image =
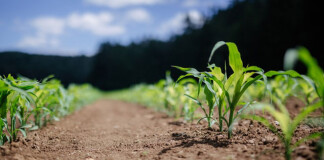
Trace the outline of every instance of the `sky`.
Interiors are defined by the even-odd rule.
[[[181,34],[184,28],[184,19],[188,15],[192,22],[198,25],[203,24],[204,17],[209,15],[213,9],[223,9],[229,6],[231,0],[4,0],[0,2],[0,51],[20,51],[38,54],[68,56],[83,55],[90,56],[96,53],[101,43],[106,42],[118,43],[126,45],[132,42],[137,42],[145,38],[154,38],[162,40],[166,40],[172,35],[177,34]]]

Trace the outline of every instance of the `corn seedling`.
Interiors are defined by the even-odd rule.
[[[205,72],[200,72],[193,68],[186,68],[175,66],[177,68],[182,71],[188,73],[179,77],[177,81],[179,81],[184,78],[191,76],[195,77],[199,79],[198,92],[197,98],[187,95],[191,99],[195,102],[201,107],[205,115],[206,116],[199,120],[205,119],[207,120],[209,129],[216,121],[213,117],[214,109],[218,106],[218,123],[220,131],[222,131],[223,120],[227,126],[228,130],[228,138],[231,138],[234,121],[242,112],[245,109],[251,104],[249,103],[239,103],[242,96],[247,89],[253,84],[257,81],[263,79],[266,84],[267,77],[271,77],[277,75],[289,75],[295,77],[299,76],[299,74],[292,70],[284,72],[273,71],[269,71],[265,73],[262,69],[256,66],[243,67],[243,63],[241,59],[240,53],[234,43],[221,41],[216,43],[210,54],[209,62],[217,49],[224,45],[227,45],[229,52],[229,64],[233,72],[228,78],[227,73],[223,73],[220,67],[215,66],[214,64],[208,65],[209,71]],[[208,110],[205,109],[203,105],[198,99],[199,93],[203,83],[204,85],[204,94],[206,95],[206,99],[208,107]],[[243,104],[244,105],[240,110],[236,112],[236,109],[239,104]]]
[[[167,113],[171,116],[177,118],[179,118],[181,114],[181,109],[180,105],[181,99],[181,91],[183,91],[183,88],[178,86],[173,86],[175,85],[173,79],[172,79],[169,71],[167,72],[166,73],[166,79],[164,87],[165,98],[164,102],[165,102],[164,106]]]
[[[85,105],[85,100],[89,101],[98,97],[99,97],[100,93],[89,86],[88,88],[82,87],[78,89],[78,86],[74,86],[72,90],[66,90],[59,81],[53,79],[48,82],[48,78],[41,82],[22,77],[14,78],[10,75],[6,77],[0,77],[0,145],[3,145],[7,141],[11,143],[16,140],[19,132],[26,137],[28,129],[37,129],[42,126],[46,125],[47,122],[54,120],[58,120],[58,118],[67,115],[76,109],[80,104],[80,99],[84,99],[82,105]],[[89,98],[82,95],[83,92],[87,92],[96,96],[96,97],[93,96]],[[35,120],[33,122],[29,117],[33,115]],[[74,95],[79,95],[77,100]]]
[[[188,100],[182,93],[185,92],[189,94],[193,94],[193,92],[195,89],[196,81],[193,79],[188,79],[190,78],[180,81],[182,82],[176,83],[174,82],[170,75],[170,72],[167,72],[166,77],[166,82],[164,87],[165,101],[165,107],[169,113],[172,117],[178,118],[182,115],[183,115],[185,120],[188,121],[192,121],[194,117],[194,113],[197,108],[193,105],[192,101]]]
[[[285,149],[285,158],[288,160],[292,159],[291,158],[291,154],[294,149],[304,142],[311,139],[319,138],[323,133],[315,133],[301,139],[293,144],[292,141],[293,135],[296,129],[301,122],[306,119],[309,114],[318,109],[321,107],[321,102],[318,102],[314,104],[308,106],[303,109],[295,118],[291,119],[288,111],[281,101],[275,97],[273,97],[274,103],[278,105],[279,110],[276,110],[274,106],[270,104],[260,103],[252,105],[251,109],[257,109],[262,110],[270,114],[275,120],[279,122],[279,124],[281,132],[268,120],[265,118],[261,116],[253,115],[242,115],[241,118],[256,120],[256,121],[260,122],[267,127],[274,133],[277,135],[284,145]]]
[[[182,97],[182,103],[184,106],[183,105],[183,110],[184,120],[186,121],[190,121],[192,122],[195,118],[195,113],[197,109],[197,105],[194,104],[194,102],[187,98],[183,96]],[[197,93],[195,92],[196,88],[195,86],[197,85],[195,81],[194,80],[191,82],[184,86],[185,92],[187,95],[191,95]]]
[[[292,69],[298,59],[304,63],[306,65],[307,69],[307,73],[308,77],[307,76],[303,76],[306,81],[314,88],[320,100],[316,103],[309,106],[315,106],[313,105],[318,104],[323,107],[323,112],[322,117],[324,117],[324,73],[320,66],[318,64],[315,58],[312,57],[310,53],[306,48],[302,47],[299,47],[295,49],[289,49],[286,53],[284,59],[284,65],[285,69]],[[324,136],[323,133],[319,142],[318,141],[318,146],[320,159],[324,157]]]
[[[303,47],[300,47],[296,49],[290,49],[286,52],[284,61],[284,65],[285,69],[292,69],[294,65],[298,59],[300,60],[306,65],[307,69],[307,73],[308,77],[304,76],[301,76],[308,82],[312,85],[322,102],[322,106],[324,107],[324,97],[323,99],[324,93],[324,73],[320,66],[317,63],[316,59],[313,58],[307,49]]]
[[[26,137],[26,128],[28,128],[31,126],[27,122],[29,115],[28,111],[31,110],[31,105],[36,105],[32,97],[33,93],[32,94],[32,90],[38,82],[30,81],[23,79],[15,79],[10,75],[5,78],[1,78],[2,82],[3,82],[6,89],[2,91],[1,97],[2,101],[1,110],[1,114],[2,122],[5,128],[9,135],[7,139],[10,142],[16,141],[18,132],[21,132]],[[9,124],[6,118],[8,112],[9,114]],[[21,126],[17,126],[17,119],[19,120]]]
[[[242,98],[244,102],[245,102],[262,101],[266,96],[267,90],[266,86],[264,82],[265,81],[259,80],[257,81],[248,88],[245,93],[244,93]]]

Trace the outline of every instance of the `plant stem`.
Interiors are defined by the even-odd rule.
[[[291,160],[291,153],[292,151],[290,145],[290,140],[285,140],[285,159],[287,160]]]
[[[220,109],[222,109],[221,105],[218,106],[219,116],[219,128],[221,133],[223,131],[222,127],[223,123],[222,121],[223,121],[221,117],[222,117],[222,110]]]
[[[234,110],[234,108],[233,110],[231,106],[230,111],[229,121],[228,128],[228,139],[230,139],[232,135],[232,130],[230,130],[230,126],[231,126],[233,122]]]

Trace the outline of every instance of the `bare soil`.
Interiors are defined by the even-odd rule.
[[[206,129],[206,123],[201,124],[191,123],[184,123],[168,117],[164,114],[156,112],[139,105],[119,101],[105,100],[100,100],[93,104],[88,106],[77,112],[39,130],[30,132],[27,139],[20,138],[20,140],[11,144],[6,144],[0,148],[0,160],[14,159],[18,160],[69,159],[73,160],[122,159],[222,159],[260,159],[265,160],[284,159],[283,156],[284,149],[277,137],[262,125],[256,122],[248,120],[241,120],[235,127],[232,140],[228,140],[225,132],[218,132],[216,126],[214,130]],[[318,159],[315,149],[316,142],[311,140],[297,148],[293,153],[293,159]],[[323,132],[323,128],[312,128],[302,124],[298,129],[293,140],[299,139],[311,133],[321,131]]]

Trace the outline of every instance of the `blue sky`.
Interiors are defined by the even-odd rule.
[[[177,34],[182,32],[184,27],[183,20],[187,14],[197,25],[202,24],[204,15],[210,14],[211,8],[226,8],[229,4],[231,0],[27,0],[6,0],[0,2],[0,51],[13,50],[29,52],[39,54],[50,54],[70,56],[83,54],[90,56],[96,53],[100,43],[108,41],[126,44],[133,41],[138,41],[146,37],[152,37],[164,40],[173,34]]]

